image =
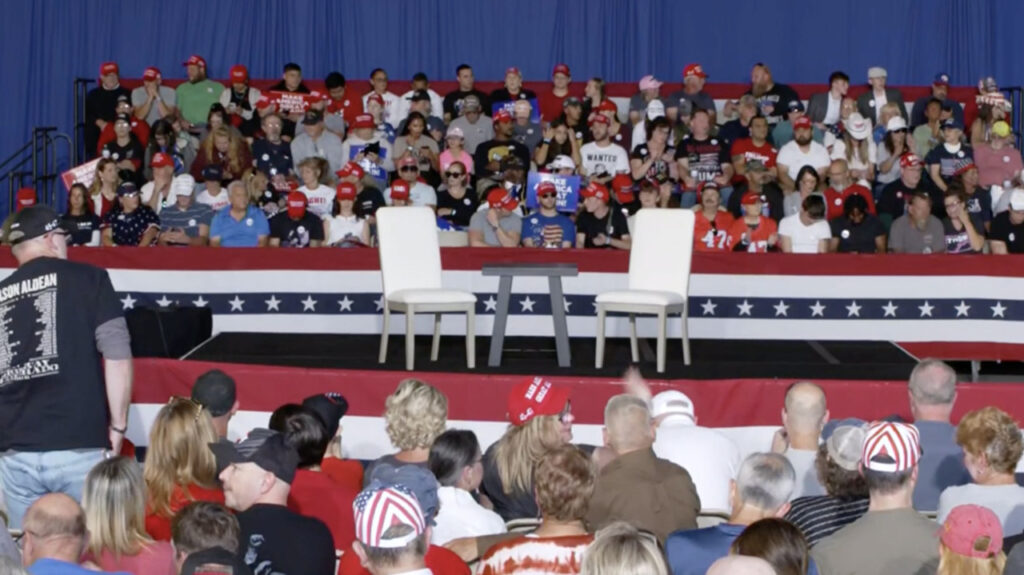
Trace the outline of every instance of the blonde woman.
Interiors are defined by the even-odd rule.
[[[568,390],[554,385],[540,377],[530,377],[514,388],[508,399],[508,412],[511,424],[501,439],[487,450],[483,458],[484,474],[481,490],[493,505],[494,509],[506,522],[515,519],[539,517],[533,480],[534,468],[547,451],[570,442],[572,438],[572,417]]]
[[[134,460],[122,456],[99,462],[87,475],[84,486],[82,504],[89,534],[88,545],[84,559],[94,563],[104,572],[126,572],[135,575],[172,575],[176,572],[171,544],[166,541],[155,541],[145,532],[145,516],[146,494],[141,468]]]
[[[399,468],[402,465],[411,464],[428,469],[429,452],[434,440],[445,430],[448,412],[448,402],[444,394],[429,384],[417,379],[404,379],[387,399],[385,404],[386,410],[384,415],[387,433],[393,445],[400,449],[397,453],[381,457],[369,464],[364,473],[364,487],[368,484],[374,467],[382,463],[387,463]]]
[[[875,166],[877,162],[877,146],[872,138],[872,123],[856,112],[843,122],[844,130],[842,137],[836,141],[832,149],[831,156],[833,160],[842,159],[846,160],[849,166],[851,177],[860,184],[873,182],[875,177]]]
[[[593,542],[584,553],[581,568],[581,575],[670,575],[662,553],[654,536],[640,532],[630,524],[623,522],[615,522],[597,532]]]
[[[101,158],[97,164],[94,179],[89,188],[89,196],[91,200],[93,212],[101,219],[109,212],[118,206],[117,190],[121,182],[116,162],[109,158]]]
[[[326,159],[312,156],[301,161],[297,166],[302,185],[297,189],[307,197],[308,210],[319,217],[329,217],[331,212],[336,193],[333,187],[334,181],[330,173],[329,164]]]
[[[224,502],[224,496],[216,480],[217,473],[215,459],[207,445],[219,440],[210,415],[200,404],[189,398],[173,397],[158,413],[151,430],[144,470],[144,478],[148,493],[145,524],[147,533],[156,540],[168,541],[171,535],[171,520],[180,509],[192,501]]]
[[[938,532],[939,538],[939,563],[937,575],[1002,575],[1006,567],[1005,575],[1016,575],[1019,571],[1008,569],[1006,563],[1007,558],[1002,549],[1004,532],[996,515],[989,509],[976,505],[964,505],[953,508]]]
[[[223,125],[214,129],[203,139],[198,153],[191,167],[191,174],[199,181],[203,181],[203,169],[210,165],[217,165],[221,167],[222,173],[222,181],[226,184],[241,177],[244,172],[252,166],[252,158],[248,145],[238,131]]]
[[[1024,488],[1016,484],[1014,473],[1024,450],[1021,430],[1011,416],[998,408],[989,406],[966,414],[957,426],[956,440],[964,452],[964,463],[974,483],[946,488],[939,497],[937,520],[943,522],[954,507],[964,504],[977,504],[992,510],[1000,519],[1004,532],[1016,534],[1024,531],[1024,514],[1019,510],[1024,509]]]

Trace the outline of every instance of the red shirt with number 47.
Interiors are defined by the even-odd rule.
[[[777,225],[775,221],[761,214],[757,227],[752,229],[743,218],[736,219],[728,231],[728,249],[732,250],[746,239],[747,247],[746,251],[752,253],[764,253],[768,251],[769,245],[768,241],[772,235],[777,233]]]
[[[696,216],[694,242],[694,251],[728,251],[728,231],[733,222],[733,217],[728,212],[718,211],[713,221],[708,220],[702,211],[697,211]]]

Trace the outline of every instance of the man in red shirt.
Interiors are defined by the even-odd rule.
[[[762,116],[757,116],[750,120],[750,137],[738,140],[731,147],[731,159],[735,174],[734,181],[745,181],[746,163],[751,160],[757,160],[761,162],[773,179],[777,176],[776,161],[778,150],[767,141],[768,133],[768,126],[767,119]]]
[[[764,253],[775,247],[778,242],[777,225],[775,221],[763,214],[763,208],[764,200],[759,193],[748,192],[743,195],[741,202],[744,215],[734,221],[727,234],[728,249],[732,251],[746,251],[752,253]]]
[[[722,208],[720,190],[714,182],[707,182],[698,190],[697,199],[694,239],[694,251],[725,251],[729,249],[727,234],[733,222],[732,215]]]
[[[845,214],[843,208],[846,198],[852,195],[862,195],[868,203],[868,211],[873,215],[877,214],[871,190],[852,181],[846,159],[833,160],[828,170],[829,186],[824,192],[827,212],[826,216],[828,220],[841,217]]]
[[[548,92],[541,94],[539,104],[542,117],[542,122],[549,123],[562,114],[564,101],[570,94],[570,88],[571,76],[569,67],[565,64],[561,63],[554,66],[552,73],[552,89]]]
[[[363,113],[362,100],[357,96],[346,97],[346,77],[338,72],[332,72],[327,75],[324,82],[328,97],[325,116],[328,129],[337,132],[338,125],[332,128],[332,124],[337,121],[331,118],[339,118],[346,124],[351,124],[356,116]]]

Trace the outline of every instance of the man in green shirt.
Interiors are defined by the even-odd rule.
[[[182,64],[186,67],[188,81],[179,85],[176,90],[176,99],[182,119],[183,128],[190,131],[195,127],[206,123],[211,105],[218,102],[224,86],[207,78],[207,67],[206,62],[200,55],[193,55]]]

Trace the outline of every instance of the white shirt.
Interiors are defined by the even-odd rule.
[[[226,188],[222,187],[220,193],[213,197],[206,188],[196,196],[195,201],[202,204],[209,206],[212,210],[217,211],[223,208],[229,204],[229,197]]]
[[[395,115],[389,121],[396,129],[402,121],[406,119],[409,113],[411,103],[410,99],[415,92],[411,90],[401,95]],[[441,96],[433,90],[428,88],[427,92],[430,98],[431,108],[430,114],[439,118],[443,117],[443,100]]]
[[[976,504],[990,509],[998,516],[1006,534],[1018,534],[1024,531],[1024,487],[1017,485],[999,485],[985,486],[972,483],[964,485],[949,487],[943,490],[939,498],[937,520],[940,524],[944,522],[952,508],[964,504]]]
[[[382,120],[387,123],[397,126],[397,122],[391,121],[399,113],[401,101],[399,97],[392,92],[388,91],[382,95],[384,102],[384,110],[382,113]],[[377,92],[372,90],[362,97],[363,110],[367,110],[367,103],[369,95]]]
[[[452,540],[465,537],[475,537],[502,533],[506,532],[506,525],[498,514],[483,507],[475,501],[470,493],[462,489],[450,486],[439,488],[437,493],[440,508],[435,518],[436,525],[432,528],[431,544],[441,546]]]
[[[860,158],[859,146],[853,150],[851,157],[848,161],[848,166],[850,170],[866,170],[869,165],[875,165],[878,163],[877,150],[877,146],[870,135],[868,138],[868,158]],[[833,160],[840,159],[846,160],[846,142],[842,139],[836,139],[832,149],[831,157]],[[899,173],[897,170],[897,178]],[[899,162],[896,162],[897,166]]]
[[[784,218],[780,221],[778,232],[779,236],[786,236],[790,238],[792,246],[792,253],[798,253],[813,254],[818,253],[818,240],[831,238],[831,230],[829,224],[824,220],[817,221],[808,226],[803,225],[799,213]]]
[[[807,152],[802,151],[796,141],[793,140],[784,145],[779,151],[776,163],[787,167],[789,177],[795,181],[800,169],[807,164],[818,170],[826,169],[831,163],[831,159],[827,150],[822,144],[812,141]]]
[[[701,503],[702,509],[728,511],[731,507],[729,496],[729,481],[735,478],[741,462],[739,449],[735,443],[723,434],[713,429],[694,425],[687,418],[679,416],[669,416],[658,428],[655,442],[653,448],[656,455],[683,467],[688,471],[696,487]]]
[[[602,147],[595,142],[591,142],[582,146],[580,150],[583,168],[588,176],[593,176],[605,173],[612,175],[630,172],[628,153],[621,146],[611,143]]]
[[[355,240],[362,241],[362,233],[366,223],[366,220],[354,215],[347,217],[339,215],[328,218],[323,218],[329,223],[329,236],[325,243],[328,245],[333,245],[350,236]]]
[[[333,205],[333,201],[336,194],[335,190],[325,185],[320,184],[316,189],[311,190],[304,185],[297,190],[301,192],[307,197],[308,207],[309,211],[322,218],[330,215]]]
[[[841,104],[842,98],[833,98],[830,91],[827,95],[827,110],[824,118],[823,123],[827,125],[833,125],[839,122],[841,113]]]
[[[872,101],[873,101],[875,116],[872,120],[877,123],[880,118],[881,111],[882,107],[888,103],[885,91],[883,90],[881,94],[872,94],[873,98]]]
[[[418,181],[410,188],[409,199],[410,204],[414,206],[437,206],[437,198],[435,190],[430,186]],[[391,187],[389,185],[384,194],[387,205],[392,205],[391,192]]]
[[[818,479],[815,464],[817,450],[803,450],[788,448],[783,454],[791,463],[795,471],[796,480],[790,501],[802,496],[816,496],[827,495],[826,491]]]

